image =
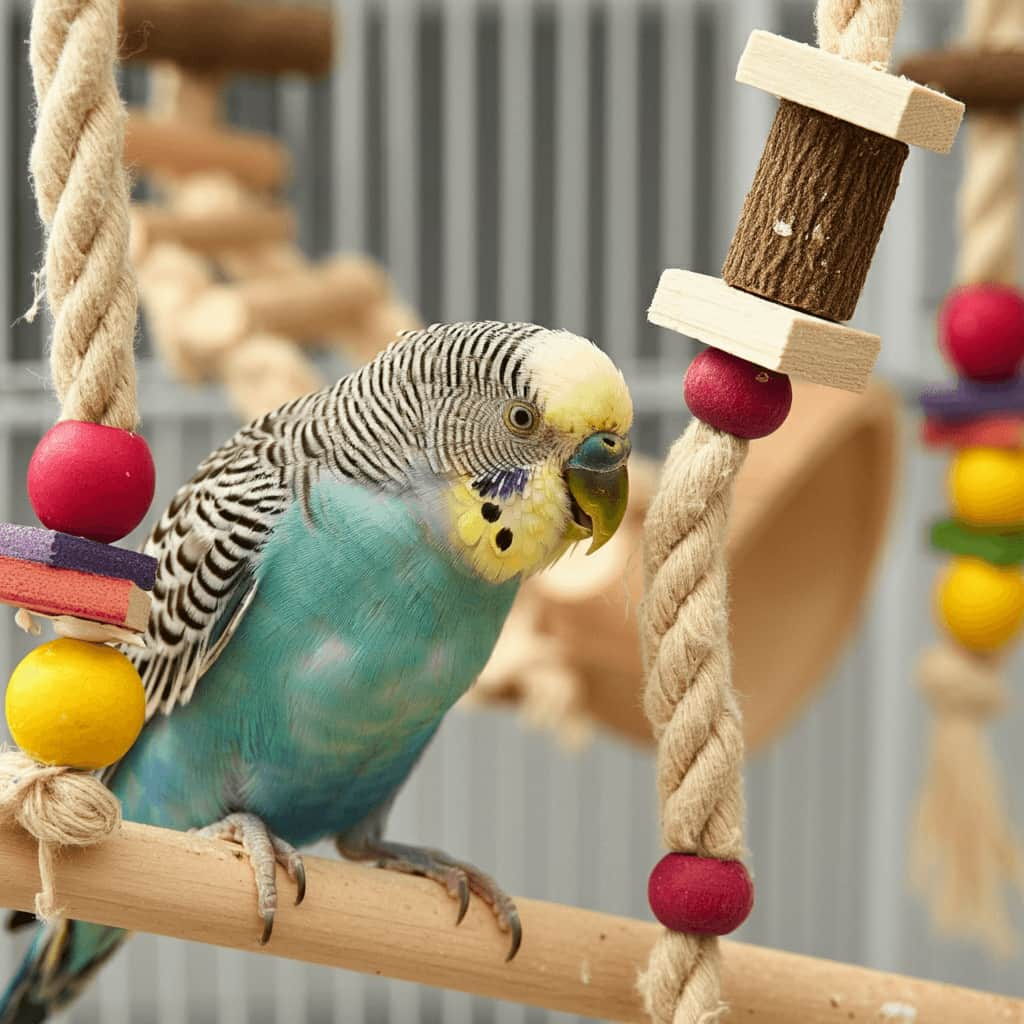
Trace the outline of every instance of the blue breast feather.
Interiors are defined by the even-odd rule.
[[[472,682],[488,659],[518,586],[516,581],[496,586],[470,574],[447,548],[430,540],[415,506],[333,478],[318,483],[312,495],[313,525],[294,507],[278,522],[255,569],[258,593],[227,649],[199,683],[190,704],[150,723],[112,780],[128,819],[181,829],[212,823],[231,810],[249,810],[261,816],[275,833],[298,846],[351,829],[391,798],[409,773],[446,712]]]

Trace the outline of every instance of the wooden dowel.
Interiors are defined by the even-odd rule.
[[[654,924],[533,900],[519,900],[525,940],[516,961],[504,963],[506,940],[497,930],[491,913],[475,899],[462,926],[454,927],[455,905],[434,883],[360,866],[308,857],[308,893],[302,907],[290,905],[291,882],[279,871],[280,902],[271,943],[261,948],[251,872],[235,848],[218,841],[126,823],[115,837],[95,847],[64,851],[57,862],[57,899],[72,918],[403,979],[605,1020],[638,1022],[644,1018],[634,981],[658,932]],[[818,1024],[912,1018],[930,1024],[962,1024],[966,1021],[1024,1024],[1024,1001],[736,943],[724,942],[724,996],[732,1008],[725,1020],[763,1024]],[[0,905],[31,911],[39,880],[35,842],[16,828],[0,829]]]
[[[147,172],[179,177],[209,171],[221,171],[256,189],[267,190],[280,186],[290,174],[290,161],[286,150],[270,137],[257,134],[205,127],[174,120],[162,120],[137,112],[131,112],[128,121],[125,148],[125,164]]]
[[[728,285],[830,321],[845,322],[853,316],[909,151],[908,145],[784,99],[776,116],[721,275]]]
[[[329,11],[310,6],[286,6],[211,4],[204,0],[123,0],[121,58],[130,61],[167,60],[192,69],[270,74],[297,72],[313,76],[328,74],[333,61],[333,23]]]
[[[372,262],[360,257],[340,258],[305,272],[250,280],[212,288],[182,312],[179,329],[182,342],[196,352],[215,357],[254,333],[271,333],[301,340],[309,340],[336,334],[363,316],[369,307],[387,297],[390,287],[385,274]]]
[[[1017,110],[1024,105],[1024,48],[1002,50],[954,49],[922,53],[907,58],[899,69],[901,74],[920,82],[939,88],[967,104],[969,110],[977,108]]]
[[[175,211],[161,206],[135,204],[130,213],[132,254],[134,262],[142,259],[154,243],[171,242],[208,253],[294,239],[296,232],[295,218],[291,211],[283,207],[256,207],[245,210],[227,210],[211,213],[195,214]]]

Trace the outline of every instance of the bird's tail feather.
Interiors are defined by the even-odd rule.
[[[0,1024],[39,1024],[76,997],[96,972],[116,950],[126,935],[122,931],[63,919],[53,925],[41,926],[29,950],[0,1000]]]

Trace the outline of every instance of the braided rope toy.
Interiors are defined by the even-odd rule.
[[[863,390],[879,348],[879,338],[841,326],[853,313],[912,142],[945,153],[955,138],[964,109],[960,103],[884,72],[900,17],[900,0],[820,0],[817,9],[819,51],[760,31],[752,34],[736,78],[779,95],[781,104],[723,270],[724,282],[677,270],[665,270],[649,311],[649,320],[714,345],[696,358],[686,375],[685,398],[696,418],[672,449],[645,527],[647,589],[640,613],[647,675],[644,706],[658,741],[657,765],[663,842],[672,850],[653,870],[648,889],[653,912],[665,927],[639,984],[655,1024],[703,1024],[723,1014],[718,937],[739,927],[753,906],[753,886],[743,864],[742,736],[729,663],[727,585],[723,549],[732,488],[751,441],[777,430],[791,410],[790,374],[849,390]]]
[[[953,52],[959,78],[951,79],[947,53],[920,55],[905,63],[946,85],[948,80],[971,105],[960,213],[959,286],[946,299],[939,321],[940,345],[961,379],[956,391],[924,394],[924,443],[954,450],[948,485],[953,517],[931,527],[931,546],[953,558],[944,569],[935,590],[936,613],[947,639],[922,655],[916,675],[934,713],[928,759],[914,820],[910,858],[910,876],[940,930],[974,939],[997,955],[1010,955],[1018,942],[1003,899],[1006,884],[1024,893],[1024,853],[1011,825],[1000,778],[985,735],[985,725],[1006,706],[1000,661],[1024,625],[1024,542],[1024,394],[1019,373],[1024,354],[1024,295],[1018,289],[1024,92],[1014,87],[1008,68],[1024,74],[1024,6],[1015,0],[968,0],[966,48]],[[991,82],[993,57],[1003,61]]]
[[[134,431],[138,421],[133,351],[137,302],[135,282],[128,260],[128,183],[122,164],[125,116],[114,78],[118,33],[118,0],[36,0],[29,48],[39,111],[31,164],[40,215],[48,234],[45,262],[46,297],[53,315],[51,374],[61,405],[60,421],[42,438],[29,464],[29,499],[47,529],[0,524],[0,602],[17,606],[19,625],[38,633],[35,615],[52,618],[61,637],[36,649],[13,671],[6,693],[6,715],[11,734],[23,749],[0,753],[0,819],[16,822],[38,840],[41,890],[36,899],[37,916],[49,920],[60,913],[54,882],[54,855],[61,846],[88,846],[110,835],[120,824],[120,803],[92,772],[118,760],[132,745],[144,723],[144,697],[140,678],[128,658],[107,643],[132,642],[146,629],[155,560],[108,545],[136,528],[153,497],[154,469],[148,446]]]

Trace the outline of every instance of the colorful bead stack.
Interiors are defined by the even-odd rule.
[[[1024,627],[1024,383],[1019,372],[1024,353],[1024,295],[1006,284],[982,284],[960,287],[947,298],[939,322],[940,346],[961,378],[955,390],[929,392],[920,399],[926,415],[922,435],[925,445],[954,450],[946,486],[953,515],[931,525],[932,548],[952,557],[937,581],[934,601],[936,616],[950,642],[925,654],[919,669],[920,684],[932,703],[935,715],[929,768],[919,804],[912,855],[912,880],[931,905],[937,925],[945,931],[974,937],[1000,955],[1008,954],[1016,942],[1002,898],[1000,879],[1013,880],[1020,854],[982,730],[984,721],[998,713],[1005,704],[999,664]]]
[[[25,627],[39,633],[33,616],[51,618],[61,638],[33,650],[13,671],[6,693],[6,717],[11,734],[23,751],[41,763],[94,771],[120,759],[136,739],[145,718],[145,698],[140,678],[128,658],[108,643],[129,643],[146,629],[156,570],[155,558],[111,545],[140,523],[152,500],[156,475],[147,443],[136,433],[87,422],[61,421],[42,438],[33,455],[27,476],[30,501],[46,529],[0,523],[0,602],[18,607]]]
[[[960,207],[960,247],[957,276],[960,286],[947,297],[939,321],[939,346],[960,379],[956,388],[923,395],[925,445],[953,450],[947,485],[952,515],[930,527],[931,546],[952,558],[940,574],[933,601],[946,641],[923,654],[917,678],[933,709],[929,758],[914,824],[910,875],[941,930],[978,941],[1000,956],[1009,953],[1017,943],[1004,898],[1004,885],[1024,885],[1024,855],[1012,826],[983,726],[1006,705],[1000,662],[1024,626],[1024,382],[1020,375],[1024,353],[1024,296],[1018,291],[1024,91],[1024,5],[1014,0],[968,0],[966,41],[953,49],[918,55],[905,62],[902,71],[936,83],[967,102],[970,115]]]
[[[743,740],[730,669],[725,541],[732,486],[752,439],[766,436],[784,424],[792,402],[790,375],[850,391],[864,390],[880,346],[880,338],[845,326],[856,306],[912,143],[948,153],[962,121],[963,104],[884,71],[899,20],[899,0],[819,0],[819,50],[764,32],[752,33],[736,78],[780,97],[781,102],[723,269],[724,281],[681,270],[665,270],[649,310],[649,321],[713,345],[694,360],[685,378],[685,397],[695,419],[670,453],[644,529],[646,589],[640,615],[646,672],[645,709],[658,743],[658,774],[663,840],[671,851],[651,873],[648,891],[653,913],[665,927],[639,984],[655,1024],[697,1024],[722,1014],[717,937],[738,928],[753,907],[753,885],[743,863]]]
[[[1024,558],[1024,383],[1017,374],[1024,355],[1024,296],[1012,288],[998,284],[959,288],[948,297],[940,318],[940,346],[962,378],[954,391],[928,393],[921,401],[927,415],[923,435],[926,444],[955,449],[947,483],[953,517],[936,523],[931,530],[932,547],[953,557],[936,590],[936,609],[944,629],[962,648],[980,655],[994,654],[1011,642],[1024,626],[1024,578],[1020,568]]]

